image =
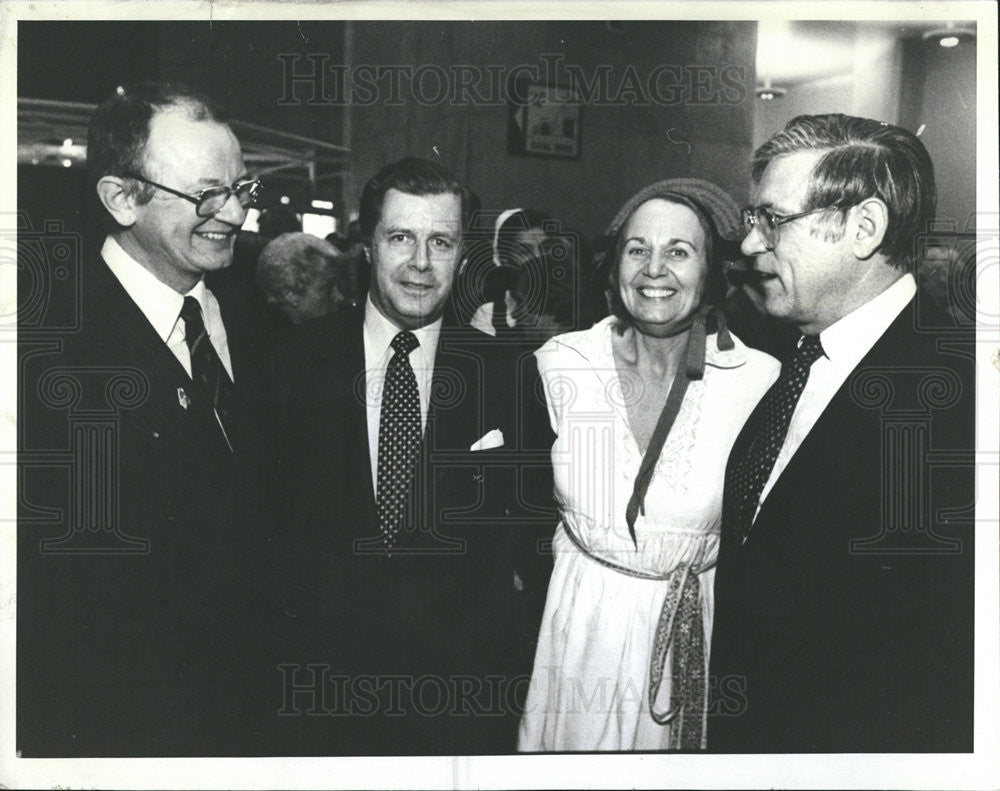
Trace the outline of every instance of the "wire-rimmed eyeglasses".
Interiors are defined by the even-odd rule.
[[[775,248],[778,241],[778,227],[801,218],[836,207],[832,206],[818,208],[803,212],[787,215],[779,214],[763,206],[755,206],[742,209],[742,219],[745,232],[748,236],[756,227],[768,250]]]

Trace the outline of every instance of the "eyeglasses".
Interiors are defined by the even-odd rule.
[[[232,187],[224,186],[212,187],[193,194],[188,194],[171,188],[150,180],[138,174],[132,173],[127,176],[133,178],[169,193],[187,200],[195,204],[196,208],[196,214],[200,217],[212,217],[221,211],[228,201],[231,195],[235,195],[242,208],[248,208],[254,205],[259,197],[262,189],[262,183],[258,180],[237,181]]]
[[[777,229],[781,226],[798,219],[836,207],[832,206],[824,207],[789,215],[778,214],[763,206],[746,207],[742,211],[742,218],[745,232],[748,236],[755,228],[757,228],[769,251],[777,245],[778,239]]]

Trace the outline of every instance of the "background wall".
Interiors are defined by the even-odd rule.
[[[753,23],[626,23],[611,27],[603,23],[540,22],[503,24],[359,23],[354,25],[354,63],[430,63],[449,68],[460,63],[509,69],[520,64],[545,67],[541,55],[559,56],[582,69],[588,78],[606,68],[608,91],[582,107],[580,157],[574,160],[507,154],[506,105],[429,106],[413,100],[396,105],[382,103],[352,108],[352,167],[347,195],[357,195],[374,167],[405,154],[434,158],[436,151],[492,209],[527,205],[548,210],[570,227],[594,232],[603,228],[623,202],[642,186],[667,177],[698,176],[714,180],[742,200],[748,188],[745,164],[751,149],[754,36]],[[689,98],[668,106],[653,101],[642,103],[642,88],[631,94],[621,90],[630,64],[643,85],[660,64],[740,69],[744,77],[739,86],[699,105]],[[706,68],[707,97],[723,82]],[[666,95],[668,78],[660,85]]]
[[[318,183],[316,194],[305,194],[300,185],[273,179],[271,195],[289,194],[295,204],[313,198],[332,199],[345,214],[356,209],[362,184],[384,164],[407,155],[439,158],[480,195],[485,209],[529,205],[547,210],[569,227],[590,234],[599,232],[629,196],[644,185],[669,176],[700,176],[714,181],[744,201],[752,131],[755,31],[753,23],[539,22],[356,22],[347,30],[342,22],[220,23],[22,23],[19,28],[19,96],[97,103],[120,82],[150,78],[182,80],[224,101],[235,118],[352,148],[343,184],[336,178]],[[561,58],[598,87],[582,109],[580,158],[567,160],[507,153],[507,103],[496,91],[486,103],[472,101],[427,103],[404,85],[399,103],[390,102],[387,82],[379,85],[373,100],[345,105],[330,67],[418,66],[472,67],[482,74],[492,68],[505,75],[518,65],[544,68],[543,55]],[[650,100],[646,90],[651,73],[664,64],[679,68],[675,75],[665,75],[658,86],[669,102]],[[424,95],[435,93],[433,81],[426,81]]]
[[[843,112],[870,115],[923,131],[938,174],[940,215],[964,229],[975,210],[975,42],[948,49],[921,41],[919,30],[902,24],[706,22],[330,22],[70,22],[18,23],[18,96],[97,103],[123,81],[150,78],[183,80],[223,100],[237,119],[352,148],[344,172],[311,186],[301,180],[272,175],[269,201],[287,193],[298,208],[313,198],[332,200],[343,220],[355,209],[362,184],[383,164],[406,155],[441,157],[493,210],[526,204],[549,211],[571,229],[596,237],[628,195],[652,181],[673,176],[698,176],[715,181],[742,202],[748,198],[748,160],[753,148],[799,112]],[[433,66],[509,74],[517,65],[544,70],[545,60],[561,59],[556,81],[566,85],[569,66],[599,87],[581,109],[581,154],[576,160],[508,154],[506,82],[485,101],[420,101],[406,82],[396,102],[381,82],[365,102],[337,98],[336,69]],[[19,173],[21,204],[42,216],[60,216],[85,227],[78,199],[83,177],[78,169],[21,167]],[[772,73],[788,90],[783,99],[767,102],[754,99],[754,84]],[[644,94],[651,76],[663,65],[679,70],[658,85],[673,101],[652,101]],[[317,72],[319,87],[302,76]]]
[[[908,42],[903,51],[904,71],[912,77],[909,90],[902,92],[899,123],[911,129],[925,127],[921,137],[933,159],[938,190],[938,220],[954,225],[957,231],[974,231],[976,202],[976,45],[972,43],[953,48],[927,47],[920,42]]]
[[[752,145],[756,148],[795,115],[838,112],[869,117],[900,125],[916,133],[923,125],[920,135],[934,162],[938,193],[938,218],[963,232],[974,218],[976,171],[976,42],[967,42],[949,49],[921,39],[920,31],[888,26],[871,27],[861,23],[842,22],[838,23],[815,23],[805,30],[801,24],[783,32],[801,43],[815,35],[816,62],[834,64],[836,59],[821,50],[825,43],[836,47],[840,62],[835,74],[800,80],[776,80],[788,93],[772,101],[757,101],[754,106]],[[780,51],[771,64],[768,53],[758,52],[757,64],[758,80],[782,66]],[[761,46],[771,42],[764,35]]]

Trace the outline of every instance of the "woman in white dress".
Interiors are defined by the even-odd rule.
[[[705,745],[708,652],[712,622],[714,566],[718,546],[724,472],[730,448],[749,413],[779,373],[774,358],[746,347],[727,332],[717,307],[726,296],[718,231],[739,232],[738,206],[719,187],[694,179],[672,179],[646,188],[627,202],[610,226],[609,296],[614,314],[588,330],[556,336],[536,352],[556,439],[552,455],[561,520],[552,542],[555,559],[519,741],[520,751],[564,751],[702,749]]]

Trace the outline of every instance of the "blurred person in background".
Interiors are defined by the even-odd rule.
[[[496,218],[489,247],[481,243],[469,251],[470,266],[467,276],[482,282],[482,295],[487,301],[479,306],[469,319],[471,325],[490,335],[502,334],[516,326],[517,299],[513,293],[519,280],[521,284],[520,292],[523,299],[530,282],[536,287],[543,270],[538,267],[542,252],[542,242],[549,236],[545,226],[553,221],[539,210],[518,208],[503,211]],[[524,271],[529,264],[534,264],[534,273],[525,277]],[[525,309],[521,310],[522,319],[528,315]]]
[[[310,234],[293,232],[284,234],[268,243],[261,254],[256,273],[257,282],[269,304],[277,306],[295,324],[326,315],[344,306],[348,302],[341,279],[342,257],[333,245]]]

